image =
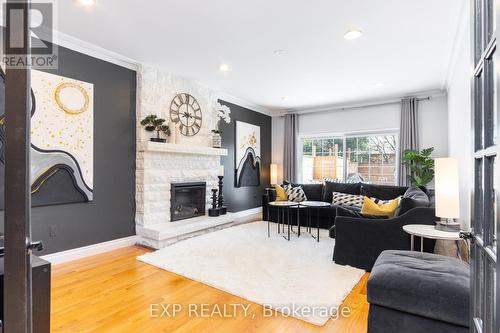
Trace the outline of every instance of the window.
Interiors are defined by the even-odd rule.
[[[326,179],[351,182],[360,181],[377,184],[395,185],[397,180],[396,156],[397,150],[397,136],[393,134],[382,134],[378,135],[346,136],[302,138],[302,163],[301,176],[304,183],[322,182]]]
[[[343,180],[344,169],[343,156],[343,138],[338,138],[333,137],[329,138],[324,138],[304,139],[302,144],[303,148],[302,163],[302,178],[304,182],[321,182],[325,179],[330,179]]]

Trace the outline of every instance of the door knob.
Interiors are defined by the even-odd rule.
[[[459,236],[461,238],[465,240],[471,240],[469,241],[473,242],[473,236],[472,232],[466,231],[460,231]]]
[[[34,250],[39,251],[43,250],[43,245],[42,241],[30,241],[28,244],[27,248],[30,252]]]

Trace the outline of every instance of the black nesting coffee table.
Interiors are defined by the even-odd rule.
[[[270,223],[269,206],[277,207],[278,213],[278,222],[277,220],[278,228],[278,234],[280,234],[280,227],[282,223],[284,232],[285,218],[286,215],[286,223],[288,227],[288,231],[287,236],[283,236],[285,239],[290,240],[291,227],[290,220],[290,208],[299,208],[301,204],[296,202],[286,201],[274,201],[268,203],[268,216],[267,220],[268,224],[268,237],[270,237]],[[296,220],[299,226],[299,237],[300,235],[300,226],[299,219]]]
[[[319,224],[320,210],[322,209],[331,207],[332,206],[328,203],[320,201],[305,201],[300,203],[300,206],[308,208],[307,209],[307,230],[311,236],[319,242],[320,240],[319,229]],[[316,235],[315,237],[312,233],[311,209],[317,209],[316,220],[317,237]]]

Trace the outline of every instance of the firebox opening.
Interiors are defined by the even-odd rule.
[[[205,215],[206,203],[206,182],[194,182],[192,183],[175,183],[171,184],[171,220],[172,222]]]

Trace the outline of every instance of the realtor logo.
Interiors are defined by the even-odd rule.
[[[53,3],[47,2],[35,2],[30,4],[29,9],[30,23],[28,27],[31,45],[29,51],[29,56],[26,56],[27,41],[23,37],[25,34],[25,24],[24,20],[26,16],[25,10],[26,6],[26,2],[19,1],[12,3],[4,3],[4,18],[7,25],[11,27],[9,33],[2,34],[5,39],[2,43],[3,49],[2,56],[2,60],[7,68],[16,68],[31,67],[35,69],[57,69],[57,46],[54,42],[54,7]]]

